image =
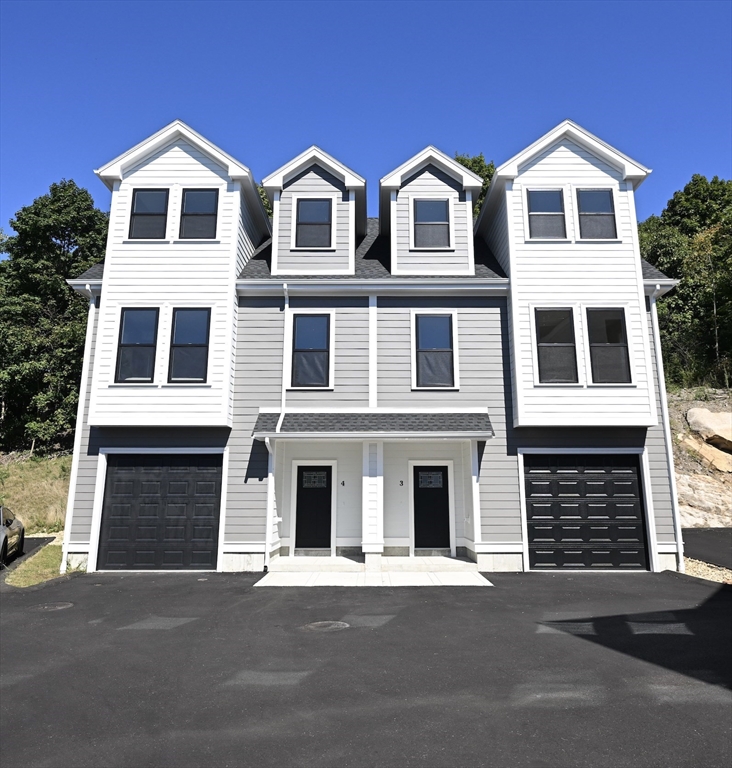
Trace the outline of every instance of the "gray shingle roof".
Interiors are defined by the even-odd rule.
[[[84,273],[73,279],[78,280],[98,281],[102,279],[104,270],[104,261],[94,265],[88,269]]]
[[[644,280],[668,280],[669,278],[648,262],[642,259],[641,258],[642,274]]]
[[[289,279],[326,279],[330,280],[393,279],[390,269],[390,249],[389,238],[379,235],[379,218],[368,218],[367,223],[367,233],[356,249],[355,258],[355,275],[289,275]],[[272,276],[270,271],[271,257],[271,240],[268,240],[257,249],[238,277],[242,280],[262,280],[271,279],[282,280],[282,277]],[[478,237],[475,241],[476,278],[488,279],[493,278],[506,279],[504,272],[482,238]],[[419,276],[419,280],[439,277],[427,275]]]
[[[494,434],[488,414],[480,413],[289,413],[284,417],[279,434],[296,433],[384,433],[411,433],[434,432],[455,433],[473,433],[484,437]],[[253,433],[273,433],[280,415],[266,413],[258,416]]]

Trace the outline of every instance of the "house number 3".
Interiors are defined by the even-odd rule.
[[[402,480],[400,480],[399,483],[400,486],[403,486],[404,485],[404,481]]]

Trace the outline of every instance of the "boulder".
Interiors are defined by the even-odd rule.
[[[683,439],[682,444],[690,448],[701,457],[706,464],[721,472],[732,473],[732,455],[718,449],[698,438],[694,436],[690,435]]]
[[[687,421],[692,431],[696,432],[709,444],[720,450],[732,454],[732,412],[726,411],[713,413],[704,408],[691,408],[687,414]]]
[[[699,474],[691,475],[676,473],[676,482],[679,504],[679,509],[682,527],[686,528],[699,527],[732,527],[732,486],[728,480]]]

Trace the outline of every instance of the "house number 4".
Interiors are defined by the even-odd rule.
[[[342,485],[340,486],[345,486],[345,482],[343,479],[340,484]]]

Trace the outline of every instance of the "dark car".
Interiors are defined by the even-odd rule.
[[[0,529],[0,568],[4,567],[11,555],[16,557],[23,554],[24,546],[24,527],[19,518],[17,518],[9,508],[1,505],[0,509],[2,520],[2,526]]]

